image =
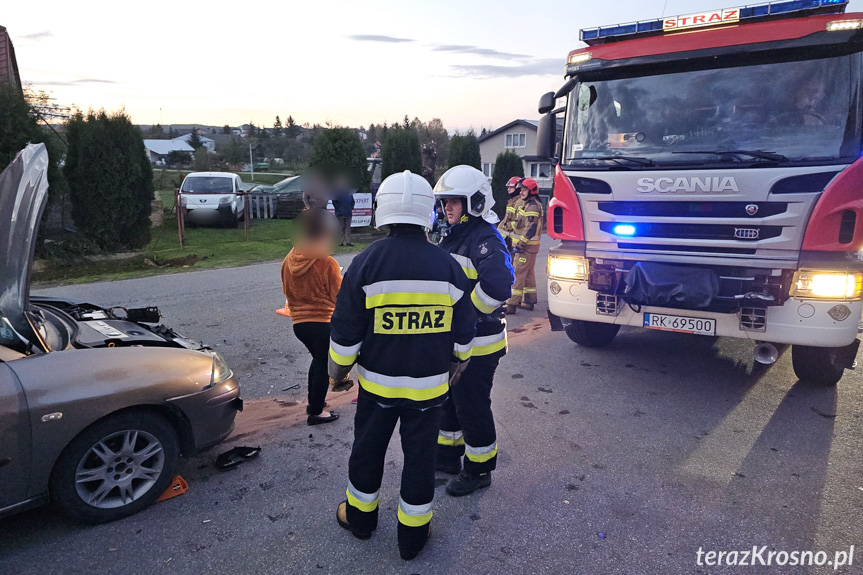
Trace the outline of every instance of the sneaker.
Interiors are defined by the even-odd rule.
[[[443,458],[439,456],[437,460],[436,471],[448,474],[457,475],[461,472],[461,458]]]
[[[348,523],[347,516],[347,501],[342,501],[337,508],[337,523],[343,528],[349,531],[357,538],[365,541],[371,537],[371,532],[362,531],[354,528]]]
[[[479,489],[485,488],[491,485],[491,477],[490,472],[479,475],[475,475],[463,470],[457,477],[450,481],[446,487],[446,491],[450,496],[458,497],[468,495]]]
[[[430,523],[425,526],[423,532],[421,527],[408,527],[400,523],[398,525],[399,552],[402,559],[406,561],[410,561],[417,557],[425,546],[430,536]]]

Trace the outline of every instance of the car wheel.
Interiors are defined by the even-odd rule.
[[[796,376],[802,381],[826,387],[832,387],[836,385],[844,373],[845,367],[841,359],[841,348],[828,348],[797,345],[792,345],[792,364]]]
[[[128,412],[106,418],[83,431],[64,450],[55,465],[50,482],[51,499],[61,511],[73,519],[87,523],[101,523],[116,520],[136,513],[153,502],[165,491],[173,478],[179,458],[179,440],[171,424],[160,416],[145,412]]]
[[[606,323],[582,321],[583,320],[574,320],[565,327],[565,332],[572,341],[584,347],[603,347],[608,345],[613,341],[620,329],[619,325]]]

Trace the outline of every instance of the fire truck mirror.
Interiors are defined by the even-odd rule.
[[[537,134],[537,145],[536,156],[543,158],[551,158],[554,156],[556,140],[556,114],[547,114],[542,116],[539,122]]]
[[[551,111],[554,107],[555,103],[555,96],[554,92],[549,92],[542,95],[539,101],[538,109],[539,113],[544,115]]]

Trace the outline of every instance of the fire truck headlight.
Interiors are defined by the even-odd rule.
[[[863,273],[830,272],[824,271],[802,270],[795,273],[790,295],[800,299],[854,300],[859,300],[863,294]]]
[[[558,279],[583,281],[587,279],[588,275],[588,263],[585,257],[577,256],[556,256],[549,256],[547,272],[548,277]]]

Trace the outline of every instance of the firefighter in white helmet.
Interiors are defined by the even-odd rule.
[[[506,352],[506,323],[503,305],[510,296],[514,275],[509,254],[500,234],[494,226],[498,219],[491,210],[494,200],[487,178],[478,169],[460,164],[446,171],[434,187],[435,197],[441,202],[451,229],[440,245],[457,261],[470,282],[470,297],[478,314],[472,357],[457,386],[450,389],[450,397],[444,406],[444,417],[438,439],[438,471],[459,475],[447,484],[446,491],[453,496],[466,495],[491,484],[491,472],[496,466],[498,446],[490,396],[495,372],[500,360]]]
[[[450,384],[454,385],[464,364],[469,361],[476,323],[469,282],[458,263],[427,240],[426,231],[432,224],[434,198],[430,184],[422,177],[407,171],[387,177],[377,192],[376,226],[389,226],[389,236],[371,245],[353,260],[344,277],[332,317],[329,372],[334,386],[346,380],[353,364],[357,365],[360,390],[358,398],[353,447],[349,461],[347,499],[338,506],[337,521],[359,539],[368,539],[377,526],[380,490],[387,448],[395,427],[399,423],[404,462],[398,507],[398,544],[402,559],[411,560],[423,549],[429,536],[435,485],[435,451],[442,409]]]

